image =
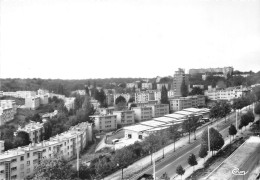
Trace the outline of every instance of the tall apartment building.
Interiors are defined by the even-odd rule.
[[[42,141],[43,139],[44,132],[44,128],[43,124],[45,123],[41,123],[32,121],[29,124],[25,125],[26,126],[22,128],[20,127],[19,126],[16,132],[23,131],[28,133],[31,141],[33,143],[38,143]],[[15,134],[16,136],[16,133]]]
[[[231,87],[226,89],[216,90],[215,88],[205,91],[205,95],[208,96],[209,99],[214,100],[230,100],[235,99],[241,97],[247,93],[249,91],[251,91],[247,88],[239,87]]]
[[[188,108],[201,106],[205,106],[205,96],[201,95],[196,95],[198,96],[194,96],[182,97],[170,99],[170,110],[173,112],[177,111],[181,111],[183,109]]]
[[[181,91],[181,86],[183,81],[184,81],[187,87],[188,90],[189,84],[189,76],[187,73],[186,75],[184,69],[179,68],[177,72],[176,70],[173,78],[173,89],[175,93],[175,96],[182,96]]]
[[[72,127],[67,131],[63,133],[51,138],[47,141],[43,141],[40,143],[33,143],[27,146],[17,148],[0,153],[0,180],[21,179],[25,179],[25,177],[33,174],[35,168],[38,164],[42,158],[51,158],[57,153],[67,159],[71,159],[71,158],[76,156],[78,152],[84,148],[88,143],[88,142],[92,141],[92,125],[85,122]]]
[[[116,130],[117,128],[117,122],[116,115],[110,115],[106,114],[108,115],[98,115],[88,116],[93,119],[94,123],[95,129],[101,132],[102,131],[107,131]]]
[[[135,123],[134,112],[133,110],[127,110],[123,111],[115,111],[114,110],[113,115],[116,115],[117,123],[117,124],[121,124],[122,126],[126,125],[133,124]]]
[[[136,82],[132,82],[134,83],[126,83],[126,88],[135,88],[133,87],[138,88],[138,83]]]
[[[135,115],[135,120],[140,121],[148,120],[152,119],[152,107],[135,107],[131,109],[134,111]]]
[[[169,114],[169,104],[156,104],[148,106],[152,108],[152,116],[153,118],[160,117],[164,116],[165,114]]]
[[[25,98],[25,107],[33,110],[37,109],[40,105],[40,97],[38,96],[33,96]]]
[[[114,105],[114,94],[106,94],[106,102],[108,106],[110,106]]]

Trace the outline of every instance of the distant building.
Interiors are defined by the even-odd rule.
[[[164,116],[165,114],[169,114],[169,104],[156,104],[148,106],[152,108],[152,117],[154,118]]]
[[[115,108],[113,107],[109,107],[107,108],[98,108],[98,112],[103,115],[112,115]]]
[[[157,90],[161,90],[164,85],[168,91],[169,89],[169,84],[167,83],[163,83],[161,84],[157,84]]]
[[[58,111],[57,110],[53,110],[55,111],[51,113],[47,113],[43,115],[42,114],[42,118],[50,118],[51,119],[58,114]]]
[[[66,97],[64,102],[64,106],[69,110],[76,108],[75,107],[75,97]]]
[[[187,86],[187,90],[188,88],[190,83],[189,82],[189,75],[187,74],[185,74],[185,70],[180,68],[179,68],[177,72],[176,70],[173,78],[173,89],[175,93],[175,96],[182,96],[181,91],[181,86],[183,81],[184,81],[186,86]]]
[[[144,89],[151,90],[152,88],[152,83],[151,83],[145,82],[147,83],[142,83],[141,87],[142,86],[141,88]]]
[[[195,87],[199,88],[203,90],[204,89],[204,85],[193,85],[192,88],[196,88]]]
[[[135,102],[138,103],[143,102],[147,102],[151,100],[155,100],[155,96],[153,90],[152,92],[144,91],[146,92],[141,92],[135,93]]]
[[[170,99],[170,110],[173,112],[177,111],[181,111],[183,109],[194,107],[194,108],[200,106],[205,106],[205,96],[201,95],[196,95],[198,96],[194,96],[182,97]]]
[[[236,87],[230,87],[225,89],[217,90],[215,88],[209,89],[205,91],[205,96],[208,96],[209,99],[214,100],[229,100],[227,101],[241,97],[251,90],[245,87],[240,86]]]
[[[18,98],[22,98],[24,99],[28,97],[35,96],[36,96],[36,92],[34,91],[17,91],[15,92],[3,92],[4,97],[5,96],[9,96]]]
[[[10,121],[14,119],[14,115],[15,115],[17,111],[17,107],[15,101],[11,100],[0,100],[0,126],[5,124],[5,123]]]
[[[42,141],[43,139],[44,132],[44,128],[43,124],[45,123],[33,122],[32,120],[29,124],[25,125],[25,127],[24,128],[18,127],[18,130],[15,132],[23,131],[28,133],[31,141],[33,143],[38,143]]]
[[[134,112],[135,111],[130,110],[126,110],[124,111],[115,111],[114,110],[113,115],[116,115],[117,123],[117,124],[126,125],[134,124],[135,123]]]
[[[109,131],[116,130],[117,128],[117,122],[116,115],[95,115],[91,116],[88,116],[93,119],[94,123],[95,129],[101,132],[102,131]]]
[[[234,68],[232,67],[224,67],[222,68],[208,68],[202,69],[204,68],[198,69],[191,69],[189,70],[189,74],[193,76],[194,75],[198,74],[213,73],[223,73],[225,78],[228,75],[226,74],[230,74],[230,76],[233,72]]]
[[[25,98],[25,107],[33,110],[37,109],[40,105],[40,97],[38,96],[32,96]]]
[[[140,121],[148,120],[152,119],[152,107],[133,107],[132,109],[135,113],[135,120]]]
[[[40,95],[44,95],[49,93],[49,90],[43,89],[39,89],[38,91],[37,89],[37,94]]]
[[[106,102],[108,106],[110,106],[114,105],[114,94],[106,94]]]
[[[94,109],[98,109],[100,105],[99,101],[94,99],[91,99],[90,102]]]

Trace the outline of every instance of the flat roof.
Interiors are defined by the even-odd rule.
[[[178,120],[186,118],[186,115],[184,115],[174,113],[172,114],[168,114],[164,115],[165,117],[176,118],[174,119]]]
[[[174,112],[177,114],[185,115],[189,115],[196,114],[194,112],[184,111],[183,110],[181,111]]]
[[[160,117],[156,118],[153,118],[153,120],[162,122],[167,123],[173,123],[177,122],[177,120],[173,118],[167,117]]]
[[[187,109],[183,109],[183,111],[195,112],[199,112],[204,111],[204,110],[196,108],[185,108]]]
[[[159,127],[155,128],[147,130],[149,132],[157,131],[162,130],[167,128],[169,127]]]
[[[135,131],[136,132],[140,132],[148,130],[153,128],[153,127],[145,125],[138,124],[136,125],[131,126],[123,127],[123,129],[128,130]]]
[[[142,122],[139,124],[153,127],[164,126],[166,125],[166,123],[153,120],[149,120],[149,121]]]

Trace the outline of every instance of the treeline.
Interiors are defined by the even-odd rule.
[[[35,91],[39,89],[40,88],[46,89],[52,92],[60,94],[63,94],[67,96],[71,93],[69,92],[79,89],[84,89],[85,85],[92,85],[96,83],[96,86],[98,86],[109,89],[113,88],[119,84],[122,83],[128,83],[133,82],[139,80],[141,80],[141,78],[119,78],[97,79],[93,79],[73,80],[51,79],[42,79],[38,78],[28,79],[18,79],[20,78],[13,79],[7,78],[9,79],[0,79],[1,83],[1,91],[13,91],[26,90]]]

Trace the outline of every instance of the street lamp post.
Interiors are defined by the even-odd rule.
[[[122,180],[123,178],[123,165],[121,169],[122,171]],[[119,167],[120,166],[117,162],[117,166]]]

